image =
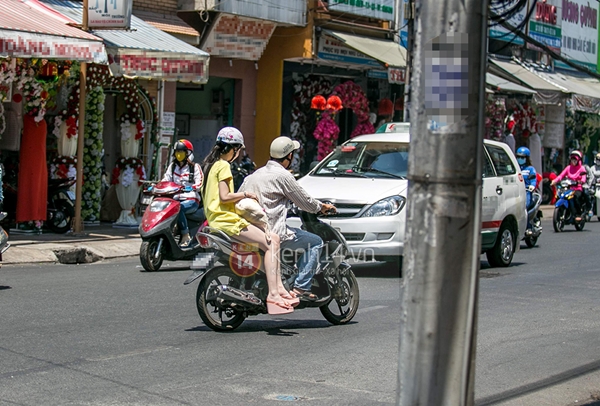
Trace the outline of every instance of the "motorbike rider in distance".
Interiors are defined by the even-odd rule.
[[[577,150],[573,150],[570,155],[570,164],[552,181],[551,185],[553,186],[560,182],[565,177],[578,183],[570,187],[574,192],[575,196],[573,205],[569,205],[572,215],[577,223],[582,220],[581,213],[585,203],[585,198],[582,185],[586,182],[587,172],[585,168],[582,164],[582,153]]]
[[[282,254],[287,256],[289,252],[304,251],[298,262],[299,273],[291,290],[298,296],[313,301],[319,299],[311,291],[312,280],[318,266],[323,242],[319,236],[301,229],[287,227],[286,222],[288,201],[292,202],[302,210],[313,213],[336,212],[335,206],[318,201],[309,195],[298,183],[294,177],[288,170],[293,158],[294,152],[300,148],[299,142],[283,136],[279,136],[270,144],[270,159],[265,166],[260,168],[246,178],[239,191],[252,192],[258,196],[259,202],[266,212],[270,228],[279,236]]]
[[[173,153],[173,161],[164,174],[162,181],[171,181],[184,187],[181,193],[175,197],[180,201],[180,210],[178,220],[178,224],[181,234],[180,247],[188,247],[191,241],[186,214],[191,214],[196,212],[200,206],[200,196],[199,191],[203,182],[203,174],[200,165],[193,162],[193,144],[188,140],[182,139],[175,142]]]
[[[521,173],[524,179],[526,191],[526,207],[528,211],[531,207],[532,203],[532,194],[536,187],[537,181],[537,174],[535,169],[531,163],[530,156],[530,150],[526,147],[519,147],[516,152],[516,157],[521,169]]]

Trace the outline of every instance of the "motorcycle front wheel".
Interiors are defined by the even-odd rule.
[[[49,229],[56,233],[63,234],[70,230],[74,214],[74,208],[70,200],[58,199],[52,201],[47,213],[47,225]]]
[[[554,231],[556,232],[560,232],[564,231],[566,210],[564,206],[559,206],[561,207],[556,207],[553,214],[553,223]]]
[[[319,308],[326,320],[335,325],[347,324],[355,315],[358,309],[359,303],[359,290],[357,281],[352,270],[348,269],[344,274],[340,275],[339,281],[334,275],[330,276],[325,276],[330,288],[332,296],[332,300]]]
[[[154,238],[154,239],[143,241],[140,248],[140,261],[142,266],[145,270],[149,272],[158,271],[163,263],[164,256],[163,247],[158,252],[159,246],[159,242],[160,238]]]
[[[205,325],[215,331],[232,331],[241,325],[245,319],[243,314],[230,308],[223,308],[217,304],[215,299],[216,287],[220,285],[227,285],[236,288],[241,287],[241,279],[237,276],[227,267],[221,266],[212,269],[203,277],[198,286],[196,297],[196,303],[198,312]]]

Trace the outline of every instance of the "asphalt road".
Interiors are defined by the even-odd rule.
[[[313,405],[394,405],[396,397],[401,281],[396,272],[381,265],[356,266],[361,296],[360,308],[353,322],[344,326],[331,326],[316,309],[306,309],[281,317],[262,316],[249,319],[234,333],[216,333],[202,325],[194,304],[196,285],[182,285],[190,271],[183,267],[168,267],[161,273],[144,273],[135,259],[84,265],[56,265],[7,267],[0,269],[0,405],[264,405],[292,401]],[[556,235],[548,222],[537,248],[520,250],[509,269],[490,269],[482,256],[476,383],[477,405],[580,405],[600,390],[600,314],[597,243],[600,239],[600,223],[593,222],[582,232],[569,231]]]

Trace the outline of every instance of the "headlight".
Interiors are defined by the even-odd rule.
[[[399,213],[403,208],[405,204],[405,198],[401,196],[390,196],[375,203],[364,212],[361,217],[389,216],[395,215]]]

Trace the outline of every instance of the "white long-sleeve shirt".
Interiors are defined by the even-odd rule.
[[[163,177],[162,181],[171,181],[183,186],[191,186],[193,190],[190,192],[183,192],[179,194],[178,200],[186,200],[193,199],[200,203],[201,199],[199,192],[203,182],[203,173],[199,164],[194,163],[193,166],[194,169],[193,182],[190,182],[190,166],[187,162],[182,166],[172,163],[167,169]]]
[[[294,176],[283,167],[280,163],[270,160],[266,165],[260,168],[250,175],[246,177],[239,190],[241,192],[250,192],[255,194],[259,197],[259,202],[266,212],[271,230],[280,236],[282,241],[292,238],[294,234],[286,225],[287,212],[290,201],[304,211],[315,213],[321,210],[322,203],[308,194],[298,183]]]

